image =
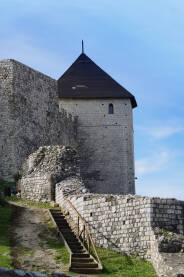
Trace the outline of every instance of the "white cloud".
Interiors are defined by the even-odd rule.
[[[183,131],[184,129],[184,128],[178,125],[175,125],[175,127],[173,123],[173,125],[164,126],[166,125],[158,126],[154,126],[148,127],[138,126],[137,125],[136,130],[143,132],[152,137],[156,139],[162,139],[166,138],[175,134]]]
[[[158,154],[154,154],[150,157],[148,157],[136,160],[135,163],[135,168],[136,176],[141,176],[152,173],[153,172],[157,172],[162,170],[168,162],[169,160],[169,155],[168,151],[163,151]]]

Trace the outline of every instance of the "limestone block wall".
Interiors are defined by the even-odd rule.
[[[145,257],[147,254],[153,235],[150,219],[150,199],[146,198],[129,195],[128,196],[118,195],[100,195],[90,194],[88,195],[75,195],[67,197],[85,220],[90,228],[95,244],[101,247],[113,249],[120,252],[124,252],[128,254],[136,254],[140,256]],[[70,210],[71,216],[74,216],[67,202],[63,203],[58,203],[68,210]],[[76,220],[75,216],[73,220]]]
[[[184,234],[184,201],[181,201],[176,199],[150,198],[150,220],[152,228],[157,227],[164,228],[164,229],[176,232],[180,234]]]
[[[165,260],[162,256],[160,252],[159,253],[158,242],[155,237],[155,239],[151,242],[150,253],[150,259],[159,277],[168,276],[167,274],[168,270],[169,269]]]
[[[150,258],[151,254],[149,250],[152,244],[155,240],[154,228],[158,227],[184,234],[184,223],[183,225],[184,216],[183,209],[184,205],[184,201],[180,201],[175,199],[165,199],[144,197],[132,195],[110,195],[83,194],[79,195],[72,195],[67,197],[85,220],[90,228],[96,244],[102,247],[114,249],[118,251],[127,253],[128,254],[133,254],[137,253],[140,256]],[[69,209],[67,202],[63,198],[60,191],[57,191],[56,195],[60,193],[60,200],[58,195],[56,199],[59,204],[64,208]]]
[[[17,173],[22,163],[28,155],[32,153],[41,146],[48,145],[59,145],[59,144],[76,146],[76,131],[77,133],[76,119],[69,115],[61,108],[59,112],[57,89],[57,81],[14,60],[4,60],[0,62],[0,177],[9,180],[13,180],[13,175]]]
[[[78,130],[77,137],[79,145],[80,161],[81,176],[87,186],[91,192],[100,193],[107,193],[120,194],[135,193],[134,176],[134,157],[133,134],[132,105],[129,99],[60,99],[60,109],[64,109],[69,113],[75,116],[78,116]],[[109,104],[113,104],[114,110],[113,114],[108,114]]]
[[[117,251],[125,253],[129,255],[131,254],[146,258],[152,262],[159,277],[168,276],[177,276],[184,272],[184,257],[183,253],[184,249],[184,201],[173,199],[151,198],[132,195],[103,195],[82,193],[80,194],[75,194],[74,191],[70,194],[66,194],[64,189],[58,184],[56,186],[56,200],[65,211],[69,212],[68,219],[72,218],[71,225],[75,232],[78,219],[76,215],[71,208],[66,199],[69,200],[87,223],[91,231],[95,244],[101,247],[113,249]]]
[[[21,181],[21,198],[33,201],[44,202],[49,202],[54,199],[53,198],[52,183],[52,179],[50,174],[48,174],[38,173],[33,176],[27,176],[22,178]]]

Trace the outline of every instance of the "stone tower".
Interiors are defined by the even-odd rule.
[[[66,110],[68,113],[78,117],[78,130],[77,134],[80,159],[80,165],[81,175],[86,185],[91,192],[100,193],[107,193],[120,194],[135,193],[134,172],[134,151],[133,128],[132,109],[137,106],[134,96],[114,80],[90,59],[89,57],[82,53],[66,72],[62,75],[58,81],[59,104],[60,108]]]

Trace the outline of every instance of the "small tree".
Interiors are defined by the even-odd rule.
[[[0,198],[3,198],[4,194],[6,196],[10,196],[11,194],[11,190],[14,188],[15,184],[14,182],[4,181],[6,180],[0,179]]]

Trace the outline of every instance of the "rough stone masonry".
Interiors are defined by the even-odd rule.
[[[76,151],[73,147],[57,145],[55,146],[47,146],[41,147],[34,153],[27,158],[22,167],[21,173],[22,177],[20,183],[20,189],[22,198],[34,201],[45,202],[49,202],[55,199],[55,184],[71,177],[77,179],[79,175],[78,160],[78,156]]]
[[[133,127],[132,109],[137,106],[134,96],[115,81],[83,53],[61,77],[57,81],[21,63],[11,59],[0,61],[0,169],[0,178],[8,180],[12,180],[16,177],[23,162],[27,156],[37,150],[40,146],[55,145],[60,145],[73,146],[77,147],[80,157],[80,172],[86,186],[91,192],[98,193],[112,193],[116,194],[135,193],[134,166]]]
[[[32,200],[47,202],[54,199],[69,212],[75,223],[76,219],[65,200],[70,200],[89,226],[96,244],[102,247],[114,249],[124,253],[138,255],[151,260],[159,276],[182,276],[184,269],[184,236],[184,202],[173,199],[164,199],[135,196],[134,174],[133,131],[132,109],[137,106],[135,97],[118,84],[91,60],[85,54],[81,54],[65,74],[57,81],[14,60],[0,60],[0,177],[11,181],[18,172],[25,159],[32,153],[23,166],[21,184],[21,191],[22,197]],[[80,168],[82,179],[80,177],[76,151],[72,146],[78,147],[80,158]],[[113,110],[109,110],[110,106]]]
[[[57,81],[39,72],[34,70],[27,66],[14,60],[2,60],[0,63],[0,177],[7,180],[13,180],[24,160],[41,146],[50,145],[65,145],[76,146],[77,119],[68,114],[62,109],[59,110],[57,88]]]
[[[66,199],[70,201],[89,226],[91,233],[96,245],[105,248],[113,249],[120,252],[145,258],[152,262],[159,276],[176,276],[184,271],[184,253],[184,201],[173,199],[152,198],[132,195],[94,194],[89,192],[80,176],[78,164],[78,156],[74,148],[62,146],[40,147],[38,151],[29,156],[24,164],[22,172],[23,176],[21,180],[21,194],[23,198],[44,202],[54,200],[65,210],[67,214],[69,213],[73,223],[77,224],[77,218]]]
[[[135,195],[118,195],[82,193],[78,194],[72,191],[69,194],[60,183],[56,185],[56,202],[60,204],[69,213],[73,221],[77,224],[77,217],[66,200],[67,199],[71,202],[87,223],[90,229],[96,245],[105,248],[109,248],[124,253],[145,258],[152,262],[159,276],[178,276],[184,272],[184,201],[180,201],[175,199],[168,199],[144,197]]]

